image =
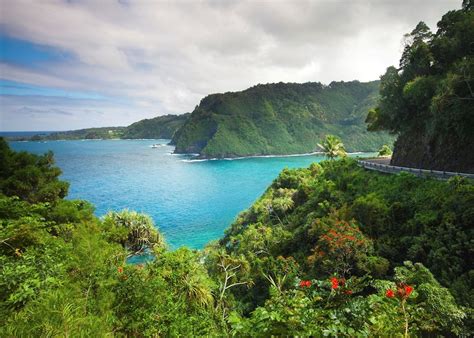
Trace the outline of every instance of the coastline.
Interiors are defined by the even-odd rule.
[[[195,158],[185,159],[181,160],[184,162],[198,162],[211,161],[224,160],[228,161],[237,160],[241,160],[255,158],[280,158],[295,157],[299,157],[319,155],[324,155],[324,153],[322,152],[301,153],[295,154],[283,154],[261,155],[254,155],[234,157],[222,157],[206,158],[202,158],[199,154],[179,153],[174,153],[173,151],[172,155],[191,156]],[[355,152],[347,153],[348,156],[354,155],[370,153],[375,153],[377,152],[365,151],[359,151]]]
[[[16,139],[12,137],[1,136],[3,137],[9,142],[46,142],[67,141],[107,141],[128,140],[140,140],[144,141],[145,140],[156,141],[158,140],[163,141],[167,141],[166,145],[170,145],[169,143],[170,139],[162,138],[94,138],[86,139],[82,138],[72,139],[43,139],[39,140],[23,139]]]
[[[241,160],[255,158],[276,158],[299,157],[319,155],[323,155],[324,153],[319,151],[306,153],[286,154],[249,155],[245,156],[225,157],[205,157],[198,153],[177,153],[173,151],[169,153],[169,155],[178,156],[187,156],[191,158],[181,160],[184,162],[198,162],[211,161],[226,160],[224,161]],[[118,141],[122,140],[135,141],[165,141],[164,145],[172,147],[176,146],[172,144],[170,139],[152,138],[116,138],[76,139],[32,140],[21,140],[5,137],[8,142],[31,142],[35,143],[56,142],[79,141]],[[376,153],[376,151],[356,151],[354,152],[348,152],[347,155],[355,155],[367,153]]]

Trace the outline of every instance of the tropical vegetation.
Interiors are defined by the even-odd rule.
[[[474,143],[474,51],[472,46],[474,39],[474,1],[464,0],[461,9],[447,12],[438,23],[436,33],[432,33],[424,22],[420,22],[413,31],[405,36],[406,43],[398,68],[391,66],[381,78],[380,89],[380,103],[368,114],[369,130],[386,130],[398,135],[392,158],[392,164],[402,166],[474,173],[474,153],[471,148]]]
[[[219,240],[209,243],[202,251],[185,248],[170,251],[162,234],[149,216],[128,210],[111,211],[99,219],[88,201],[66,199],[69,184],[60,180],[61,170],[55,166],[53,154],[36,155],[11,150],[5,139],[0,139],[0,337],[31,336],[254,336],[258,337],[277,336],[474,336],[474,271],[472,266],[474,229],[474,181],[457,176],[445,181],[403,173],[392,175],[366,170],[355,160],[343,155],[343,141],[349,151],[359,143],[374,146],[386,144],[386,135],[360,137],[358,130],[363,110],[370,105],[378,83],[363,84],[354,82],[329,84],[281,84],[257,86],[243,92],[209,96],[203,100],[174,137],[178,149],[200,151],[202,155],[222,156],[311,149],[322,136],[330,135],[321,143],[329,160],[312,164],[307,168],[283,170],[253,206],[242,212]],[[378,107],[368,115],[369,129],[385,129],[399,134],[394,153],[394,162],[413,158],[422,163],[469,169],[472,157],[465,150],[472,148],[471,108],[472,50],[465,41],[472,41],[472,3],[466,0],[461,10],[446,13],[433,36],[422,23],[410,35],[400,71],[390,67],[381,82],[381,97]],[[430,162],[433,154],[441,156],[440,162]],[[449,150],[454,153],[444,155],[435,149]],[[405,143],[414,146],[413,152],[406,151]],[[313,135],[305,127],[319,128]]]
[[[317,144],[320,149],[324,153],[327,158],[332,160],[338,157],[343,157],[347,156],[344,145],[341,140],[337,137],[333,135],[327,135],[325,139],[322,143],[322,144],[319,143]]]
[[[171,139],[177,130],[182,127],[189,117],[189,114],[182,114],[180,115],[166,115],[160,116],[150,119],[145,119],[134,123],[128,126],[120,138],[127,139]]]
[[[390,146],[385,144],[385,145],[382,146],[378,152],[378,156],[383,157],[391,156],[393,153],[392,148],[391,150]]]
[[[131,211],[110,212],[100,219],[95,216],[93,206],[85,201],[65,199],[68,185],[58,179],[60,171],[55,165],[51,153],[40,156],[10,150],[6,142],[0,140],[0,310],[0,336],[103,336],[110,335],[151,336],[258,336],[281,335],[319,336],[390,335],[472,335],[472,267],[468,259],[472,253],[472,216],[474,212],[474,185],[466,179],[454,178],[447,182],[418,178],[407,174],[391,176],[365,171],[351,158],[312,164],[309,168],[283,171],[258,201],[240,215],[222,239],[199,251],[182,248],[172,251],[167,248],[164,238],[148,216]]]

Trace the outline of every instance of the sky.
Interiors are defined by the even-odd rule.
[[[295,82],[368,81],[378,79],[388,66],[397,65],[403,48],[403,35],[411,31],[419,21],[424,21],[436,32],[436,23],[447,10],[460,8],[462,0],[385,0],[363,1],[356,0],[232,1],[228,0],[190,1],[75,0],[49,1],[0,0],[0,131],[68,130],[91,127],[127,125],[144,118],[189,112],[208,94],[242,90],[260,83]]]

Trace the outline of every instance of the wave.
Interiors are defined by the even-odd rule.
[[[156,138],[118,138],[121,140],[132,140],[151,141],[149,140],[158,141],[164,141],[168,142],[166,144],[168,145],[171,140],[170,139]]]
[[[189,157],[196,157],[200,155],[201,154],[189,153],[185,154],[170,152],[169,152],[165,154],[172,156]]]
[[[196,162],[202,162],[211,160],[209,159],[184,159],[182,160],[181,161],[181,162],[185,162],[189,163]]]
[[[203,158],[191,159],[184,159],[180,161],[191,163],[193,162],[216,161],[223,160],[227,161],[240,160],[255,158],[275,158],[298,157],[309,156],[322,155],[325,153],[321,152],[311,152],[309,153],[290,154],[282,155],[284,154],[276,155],[254,155],[238,157],[234,157],[228,158],[230,157],[218,158],[209,158],[201,159]],[[366,152],[351,152],[346,155],[358,155],[368,153]],[[200,154],[178,154],[172,153],[172,155],[198,156]]]
[[[203,158],[193,159],[184,159],[181,161],[186,162],[194,162],[213,161],[217,161],[222,160],[226,161],[241,160],[255,158],[277,158],[294,157],[311,156],[316,155],[320,155],[323,153],[319,152],[313,152],[309,153],[294,154],[266,155],[254,155],[238,157],[233,157],[213,158],[209,158],[201,159]],[[173,154],[176,155],[199,156],[199,154]]]

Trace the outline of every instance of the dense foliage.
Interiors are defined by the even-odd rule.
[[[255,86],[241,92],[231,92],[223,94],[215,94],[205,97],[192,113],[189,119],[181,129],[177,131],[172,141],[176,146],[176,153],[198,153],[203,157],[230,157],[252,155],[306,153],[315,151],[317,142],[328,134],[333,134],[341,138],[349,151],[376,151],[385,143],[390,143],[394,140],[386,133],[367,133],[364,121],[367,110],[374,105],[378,94],[379,81],[363,83],[354,80],[353,82],[333,82],[327,86],[317,83],[280,83]]]
[[[399,68],[389,67],[381,78],[380,91],[380,102],[376,108],[370,112],[367,118],[370,130],[386,130],[399,135],[395,145],[392,164],[404,166],[465,172],[474,172],[474,153],[472,149],[474,142],[474,42],[474,3],[470,0],[465,0],[462,9],[447,12],[438,23],[438,31],[433,34],[423,21],[419,23],[411,33],[406,36],[406,45],[401,59]]]
[[[474,184],[456,177],[448,182],[417,178],[408,174],[388,175],[366,171],[358,167],[354,160],[346,159],[315,164],[306,169],[284,170],[262,197],[247,211],[241,214],[218,245],[247,263],[252,274],[253,286],[235,291],[235,297],[240,299],[239,307],[252,314],[250,323],[243,325],[244,330],[254,328],[257,324],[254,320],[286,326],[287,333],[296,328],[287,327],[290,317],[283,319],[259,318],[254,316],[271,316],[271,313],[298,308],[311,309],[306,323],[298,321],[300,334],[318,334],[328,327],[320,327],[321,323],[317,324],[313,331],[304,331],[315,317],[314,311],[328,310],[325,315],[344,324],[339,324],[367,334],[383,334],[364,320],[360,327],[347,324],[357,320],[351,316],[392,316],[373,313],[371,309],[385,308],[383,293],[391,282],[379,280],[387,279],[413,285],[417,293],[422,289],[431,290],[441,287],[425,267],[429,268],[439,282],[450,290],[459,303],[472,309],[474,302],[472,297],[473,271],[470,259],[473,255],[472,242],[474,231]],[[342,293],[339,299],[329,292],[329,277],[342,278],[350,289],[350,295]],[[455,305],[448,292],[440,288],[439,295],[423,296],[415,300],[416,305],[426,304],[421,299],[426,297],[449,307]],[[443,315],[433,312],[417,324],[415,318],[410,319],[420,332],[431,325],[440,325]],[[297,292],[291,288],[299,279],[310,280],[316,287],[308,297],[307,288]],[[397,269],[392,278],[392,268],[404,266],[419,277],[401,278]],[[275,284],[263,278],[263,274],[277,276],[284,281],[276,290],[271,287]],[[331,313],[332,306],[347,308],[347,314]],[[429,318],[438,324],[421,323]],[[460,312],[456,312],[457,323],[461,318]],[[339,305],[324,302],[341,301]],[[405,261],[421,262],[414,265]],[[283,287],[287,292],[276,292]],[[391,326],[386,326],[387,330],[395,329]],[[294,274],[294,266],[299,267]],[[390,321],[382,325],[392,325]]]
[[[43,191],[56,191],[55,186],[68,187],[58,179],[59,172],[50,155],[41,156],[12,152],[0,138],[0,157],[5,165],[0,172],[0,330],[0,336],[212,336],[327,335],[331,336],[427,334],[470,335],[469,315],[472,311],[472,269],[468,260],[472,252],[474,201],[474,185],[457,177],[448,182],[421,179],[408,175],[390,176],[362,170],[350,159],[313,164],[308,169],[284,170],[263,195],[250,209],[242,213],[219,242],[212,243],[201,252],[183,248],[169,252],[162,236],[147,216],[130,211],[112,212],[100,219],[93,215],[93,208],[88,202],[63,199],[66,190],[53,194],[37,193]],[[18,170],[24,177],[33,176],[37,179],[27,187],[15,182]],[[132,264],[128,258],[136,258],[137,253],[150,258],[145,264]]]
[[[59,169],[55,167],[51,155],[41,156],[11,151],[4,140],[0,138],[0,153],[2,167],[0,177],[0,336],[77,336],[100,337],[107,335],[162,336],[215,335],[223,330],[221,317],[214,307],[214,293],[217,287],[201,263],[199,254],[184,248],[174,251],[167,251],[161,235],[147,216],[127,211],[109,213],[102,220],[93,216],[93,207],[85,201],[64,200],[62,194],[42,194],[41,191],[55,191],[56,185],[67,187],[64,182],[58,181]],[[127,257],[138,252],[155,256],[154,260],[144,265],[127,264]],[[16,179],[20,177],[34,176],[37,181],[27,186],[21,185]]]
[[[378,152],[378,156],[384,157],[391,156],[393,153],[392,149],[387,145],[383,145]]]
[[[171,139],[175,133],[185,122],[189,118],[189,114],[183,114],[181,115],[166,115],[160,116],[150,119],[141,120],[126,127],[113,127],[91,128],[60,132],[56,132],[49,134],[41,134],[35,135],[30,138],[24,137],[13,137],[12,140],[30,140],[34,141],[51,140],[70,140],[93,139]]]
[[[333,135],[327,135],[325,139],[322,143],[318,143],[317,145],[327,158],[332,160],[338,157],[343,157],[347,156],[347,154],[345,150],[345,147],[341,140],[337,137]]]
[[[33,203],[42,202],[48,202],[53,203],[67,195],[69,185],[65,182],[59,181],[58,178],[61,172],[54,164],[53,154],[50,152],[42,156],[38,156],[25,152],[16,152],[12,151],[4,140],[0,137],[0,192],[10,196],[15,195],[26,201]]]

